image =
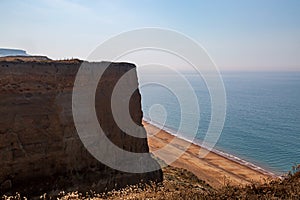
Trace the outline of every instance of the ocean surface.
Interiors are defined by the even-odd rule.
[[[300,72],[223,72],[222,76],[226,92],[227,106],[225,124],[220,137],[214,149],[218,152],[230,157],[241,160],[245,163],[249,162],[266,170],[281,175],[291,170],[292,166],[300,163]],[[142,97],[142,107],[144,115],[144,119],[158,125],[164,124],[164,128],[170,132],[175,134],[178,129],[180,122],[185,123],[183,134],[189,134],[189,120],[181,120],[181,113],[192,109],[187,109],[181,106],[179,101],[188,101],[188,99],[177,99],[179,95],[171,92],[171,90],[179,92],[187,89],[180,82],[175,74],[161,73],[148,73],[138,72],[140,90]],[[206,134],[211,118],[211,101],[210,96],[204,81],[198,74],[189,73],[185,73],[184,76],[191,86],[198,99],[197,102],[200,109],[200,117],[199,124],[195,138],[193,142],[200,145]],[[189,111],[188,115],[192,121],[196,117],[194,112]],[[166,87],[158,83],[167,81],[171,84]]]

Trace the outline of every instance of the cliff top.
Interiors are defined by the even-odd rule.
[[[78,59],[71,59],[57,60],[53,60],[45,56],[7,56],[5,57],[0,57],[0,63],[24,63],[47,64],[80,64],[83,62],[87,62],[89,61],[86,61]],[[136,67],[134,64],[125,62],[117,62],[103,61],[99,61],[102,62],[107,62],[113,64],[119,64],[124,65],[127,67],[135,68]],[[88,62],[90,63],[98,63],[100,62]]]

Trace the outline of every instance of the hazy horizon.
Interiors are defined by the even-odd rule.
[[[0,15],[1,28],[0,48],[14,48],[26,50],[28,54],[39,55],[45,55],[53,59],[75,58],[84,59],[100,44],[113,36],[126,31],[146,27],[159,27],[174,30],[184,34],[193,39],[204,47],[221,71],[300,71],[300,15],[298,11],[300,7],[300,1],[294,0],[283,1],[279,0],[260,1],[256,0],[241,1],[192,1],[188,2],[172,1],[97,1],[63,0],[19,1],[0,1],[1,10]]]

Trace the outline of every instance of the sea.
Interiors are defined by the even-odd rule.
[[[221,73],[226,94],[226,114],[224,126],[220,136],[213,150],[214,151],[224,156],[255,168],[262,169],[277,175],[283,175],[289,172],[293,166],[300,164],[300,72],[248,72],[228,71]],[[189,83],[194,93],[197,98],[197,102],[200,112],[191,112],[191,109],[185,108],[186,104],[182,104],[181,101],[187,101],[190,99],[178,99],[180,95],[176,94],[187,90],[186,85],[182,84],[177,75],[170,73],[151,72],[151,73],[138,72],[139,86],[142,98],[142,109],[145,120],[164,129],[172,134],[176,134],[181,123],[185,123],[182,131],[182,137],[190,140],[189,134],[189,120],[182,118],[182,112],[189,112],[186,116],[190,117],[190,121],[196,118],[195,113],[199,116],[199,121],[196,131],[195,137],[192,142],[201,145],[207,133],[208,128],[211,121],[211,100],[210,93],[204,80],[200,74],[191,72],[186,72],[182,73],[182,78]],[[163,84],[167,79],[170,85]]]

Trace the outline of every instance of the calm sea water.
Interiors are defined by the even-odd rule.
[[[288,172],[293,165],[300,163],[300,72],[227,72],[222,74],[227,96],[227,112],[224,128],[215,148],[219,150],[235,156],[271,171],[280,174]],[[145,118],[161,123],[164,123],[164,116],[166,116],[166,120],[165,124],[166,128],[176,131],[178,129],[181,119],[181,112],[185,112],[186,109],[181,107],[175,94],[166,88],[158,84],[154,84],[142,85],[147,82],[153,82],[157,83],[167,80],[171,83],[172,87],[176,87],[177,91],[184,91],[186,89],[173,74],[143,73],[139,73],[140,90],[142,95],[142,106]],[[191,85],[197,96],[200,109],[200,119],[196,139],[203,140],[209,124],[211,115],[210,100],[209,94],[204,82],[199,75],[189,74],[184,74]],[[195,113],[191,112],[188,114],[192,120],[195,116]],[[190,128],[185,128],[184,133],[188,134]]]

